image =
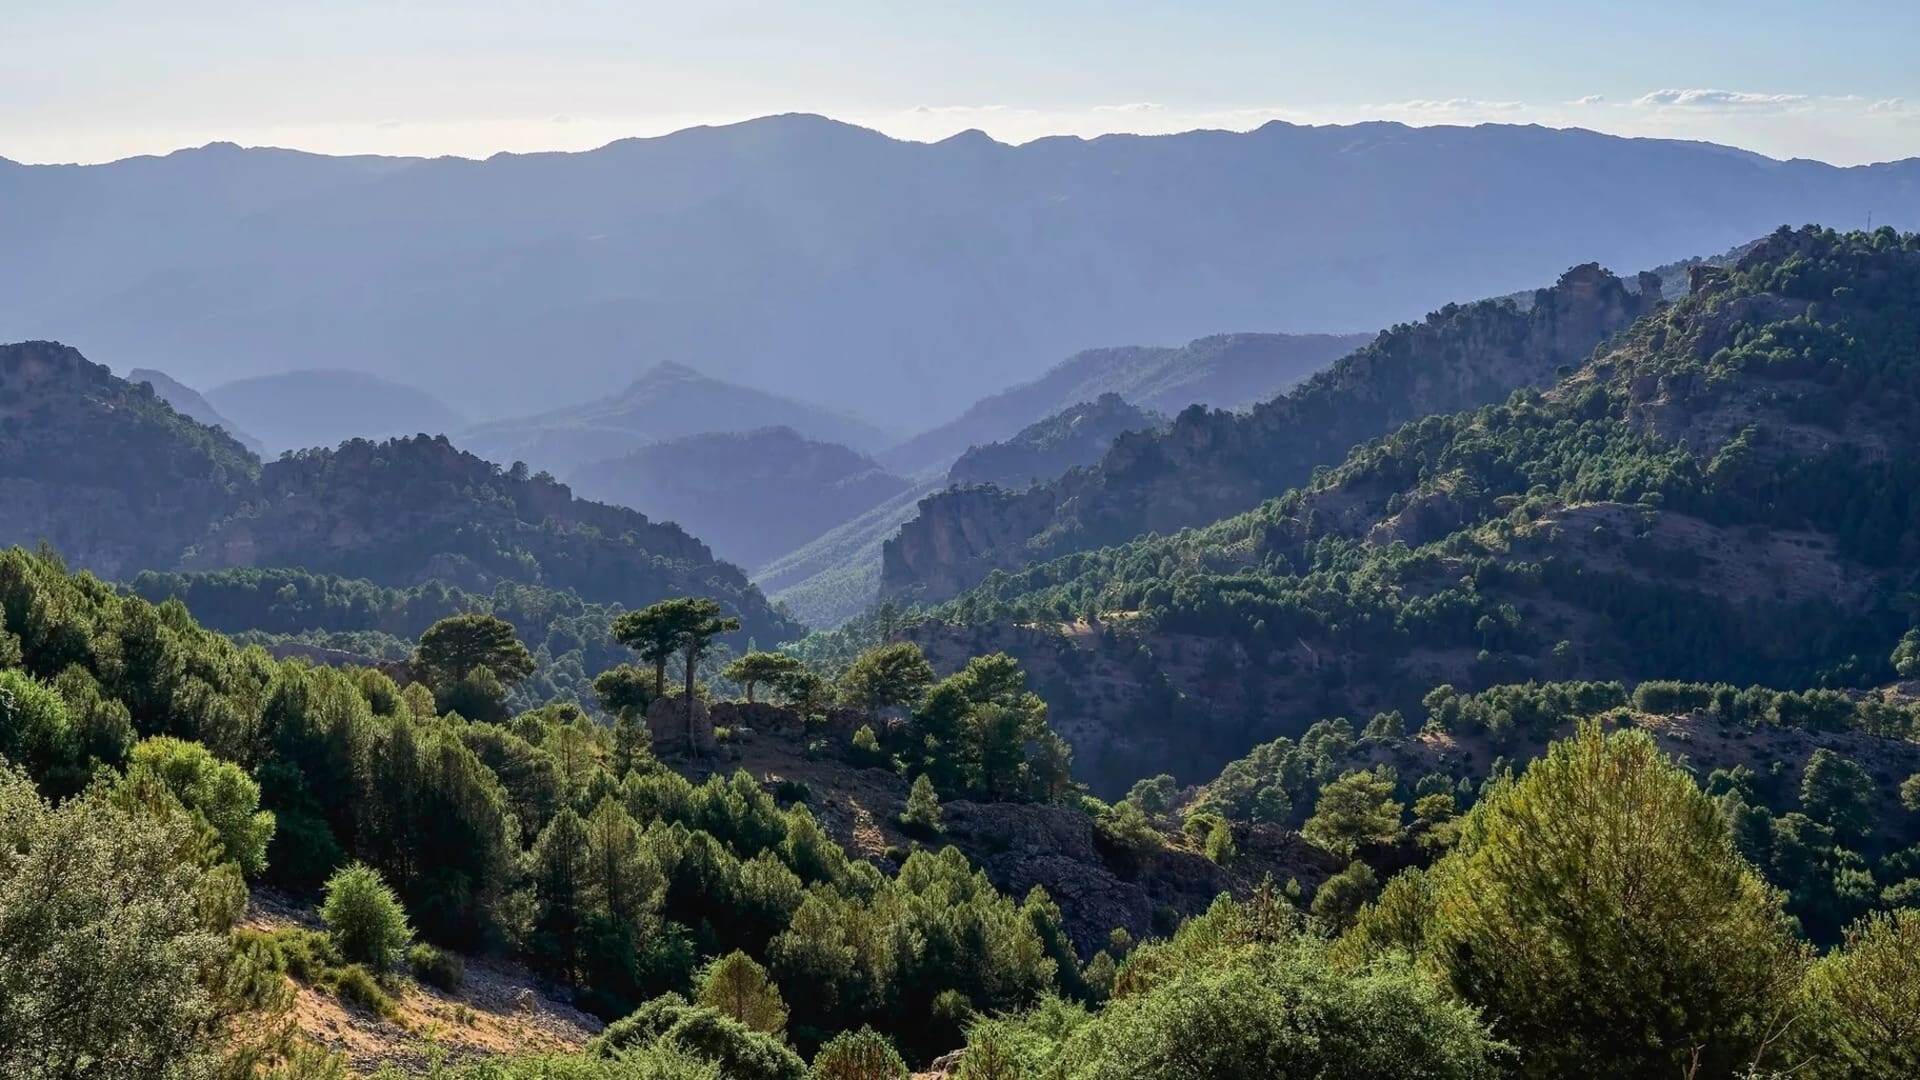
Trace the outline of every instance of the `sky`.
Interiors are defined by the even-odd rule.
[[[222,141],[320,151],[482,157],[498,151],[583,150],[617,139],[783,112],[817,112],[910,139],[935,139],[973,127],[1012,143],[1050,135],[1253,128],[1264,122],[1528,123],[1720,142],[1771,155],[1852,164],[1920,156],[1920,4],[1909,0],[1613,0],[1607,3],[1349,0],[1345,3],[1110,0],[753,0],[168,0],[0,0],[0,156],[23,162],[95,162]]]

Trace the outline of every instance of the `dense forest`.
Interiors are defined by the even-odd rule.
[[[711,601],[673,599],[621,616],[611,632],[636,660],[598,682],[610,725],[558,706],[510,714],[504,692],[532,666],[508,623],[479,614],[436,621],[396,673],[275,660],[198,626],[178,600],[156,606],[17,548],[0,556],[0,830],[0,1061],[11,1075],[340,1077],[342,1061],[313,1046],[289,1015],[295,994],[315,994],[377,1017],[411,994],[462,994],[468,956],[511,956],[611,1022],[587,1046],[560,1054],[427,1063],[436,1077],[898,1078],[930,1060],[957,1077],[1502,1076],[1907,1076],[1920,1060],[1915,980],[1920,779],[1912,741],[1920,708],[1903,700],[1667,684],[1566,684],[1469,695],[1437,689],[1418,737],[1396,716],[1318,726],[1299,743],[1266,745],[1197,791],[1155,777],[1110,806],[1075,790],[1066,747],[1008,656],[979,657],[945,680],[910,643],[867,649],[830,680],[783,654],[749,653],[730,666],[816,734],[814,753],[913,780],[900,825],[926,841],[878,856],[855,854],[821,828],[806,785],[718,771],[696,784],[675,734],[710,690],[676,694],[664,677],[729,626]],[[1072,940],[1047,892],[1006,895],[942,837],[944,802],[969,798],[1086,814],[1114,859],[1190,844],[1222,868],[1256,860],[1263,832],[1283,828],[1341,868],[1311,886],[1267,874],[1146,939]],[[1824,745],[1764,772],[1738,765],[1699,778],[1659,743],[1712,753],[1705,737],[1764,738],[1772,730],[1880,741],[1847,757]],[[248,923],[248,891],[265,886],[316,904],[315,928]],[[1481,766],[1459,746],[1480,737],[1511,753]],[[846,737],[832,714],[872,717]]]

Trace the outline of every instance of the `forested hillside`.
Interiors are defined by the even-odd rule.
[[[960,415],[889,450],[881,457],[892,467],[910,470],[949,463],[970,447],[1007,440],[1022,429],[1069,408],[1114,393],[1139,407],[1172,415],[1195,403],[1234,411],[1279,394],[1369,340],[1370,334],[1305,334],[1237,333],[1211,335],[1179,347],[1125,346],[1083,350],[1058,363],[1037,378],[981,399]]]
[[[238,510],[253,495],[259,463],[238,441],[176,413],[149,385],[128,383],[74,349],[49,341],[0,346],[0,504],[0,543],[31,545],[49,541],[77,563],[107,574],[126,574],[143,568],[170,565],[215,519]]]
[[[1140,534],[1196,526],[1252,507],[1306,481],[1316,467],[1336,464],[1352,446],[1419,417],[1496,402],[1518,387],[1549,385],[1562,367],[1580,363],[1595,346],[1659,303],[1658,279],[1646,274],[1633,286],[1592,264],[1570,269],[1553,288],[1538,290],[1526,307],[1505,299],[1447,306],[1420,323],[1398,326],[1284,395],[1244,414],[1188,408],[1169,429],[1120,439],[1095,468],[1020,492],[959,491],[930,498],[884,551],[883,591],[910,600],[941,601],[979,582],[992,570],[1016,570],[1036,561],[1128,540]]]
[[[261,456],[266,452],[262,444],[220,413],[196,390],[177,381],[160,371],[136,368],[128,372],[125,377],[129,383],[147,383],[153,386],[155,392],[177,412],[205,426],[222,428],[255,456]]]
[[[1247,743],[1298,731],[1317,718],[1400,709],[1415,717],[1425,689],[1446,682],[1466,689],[1532,678],[1675,679],[1845,687],[1888,681],[1892,643],[1910,624],[1911,565],[1920,536],[1914,422],[1920,338],[1920,239],[1887,231],[1841,235],[1810,228],[1773,234],[1727,271],[1699,270],[1692,294],[1638,323],[1548,391],[1518,390],[1503,404],[1420,420],[1354,450],[1343,463],[1259,509],[1198,529],[1066,557],[988,582],[933,613],[918,633],[939,651],[1003,646],[1027,658],[1095,779],[1119,785],[1154,761],[1187,776],[1208,772]]]
[[[1116,394],[1104,394],[1092,401],[1079,403],[1022,429],[1008,440],[972,447],[949,468],[947,479],[950,485],[992,484],[1012,491],[1056,479],[1069,470],[1098,462],[1119,435],[1131,431],[1151,431],[1166,423],[1163,415],[1134,406]]]
[[[179,562],[184,570],[293,566],[405,588],[433,580],[483,593],[504,580],[574,591],[589,600],[637,606],[682,592],[715,596],[743,619],[748,633],[773,642],[790,637],[799,626],[773,610],[737,567],[715,560],[705,545],[678,527],[627,509],[575,499],[568,488],[547,476],[529,476],[524,467],[506,471],[453,447],[444,436],[375,441],[353,440],[335,449],[300,452],[270,463],[261,470],[258,499],[248,511],[219,520]]]

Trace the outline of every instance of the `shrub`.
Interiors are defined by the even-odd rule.
[[[381,969],[392,966],[400,957],[412,935],[402,904],[372,868],[357,863],[334,874],[325,885],[325,897],[320,914],[341,954],[348,960]]]
[[[417,981],[450,993],[459,991],[464,984],[464,962],[459,955],[445,951],[425,943],[415,945],[407,951],[407,964],[410,972]]]
[[[811,1080],[904,1080],[909,1074],[904,1062],[886,1037],[875,1032],[868,1026],[856,1032],[844,1032],[824,1045],[815,1057],[810,1074]]]

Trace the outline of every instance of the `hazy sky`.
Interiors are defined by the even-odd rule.
[[[1010,142],[1051,134],[1253,127],[1270,118],[1316,123],[1388,118],[1413,123],[1527,122],[1719,141],[1773,154],[1851,163],[1920,156],[1920,4],[1912,0],[1625,0],[1580,4],[1475,0],[1321,3],[1113,0],[854,0],[649,2],[637,0],[0,0],[0,155],[22,161],[97,161],[220,140],[338,152],[485,155],[499,150],[582,149],[623,137],[785,111],[816,111],[909,138],[936,138],[974,126]]]

